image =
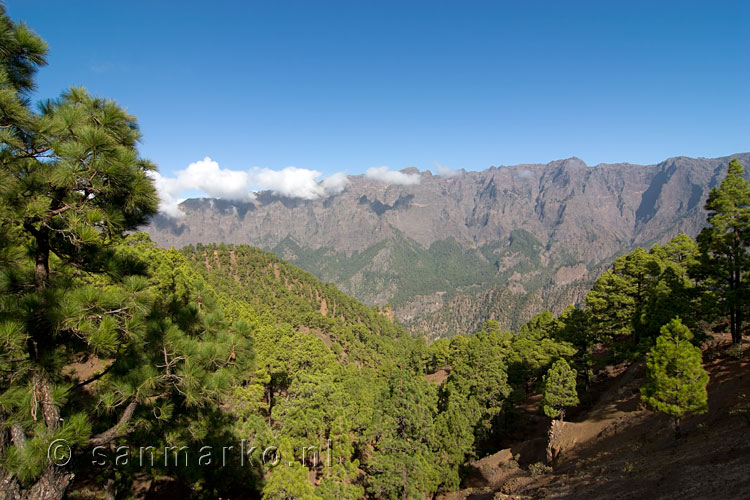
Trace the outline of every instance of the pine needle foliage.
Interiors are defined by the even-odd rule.
[[[705,282],[705,290],[704,303],[710,305],[714,312],[728,318],[733,344],[739,344],[742,340],[744,319],[750,298],[746,276],[750,267],[750,256],[747,249],[750,244],[750,185],[744,177],[744,166],[736,159],[732,159],[729,164],[727,176],[718,187],[711,190],[705,205],[708,225],[702,230],[697,239],[702,252],[701,267],[698,272]]]
[[[197,432],[253,361],[249,324],[227,321],[206,293],[202,304],[198,304],[199,280],[180,254],[158,251],[137,238],[127,242],[124,235],[142,225],[156,212],[157,198],[151,175],[156,166],[139,155],[137,147],[141,138],[136,119],[112,100],[93,97],[84,88],[71,88],[33,111],[28,99],[36,69],[45,63],[46,44],[24,25],[11,22],[0,5],[0,170],[0,461],[0,497],[61,499],[73,477],[71,465],[57,466],[49,461],[48,446],[57,439],[65,439],[75,456],[97,447],[126,441],[135,434],[161,439],[167,429],[184,442],[200,437]]]
[[[688,413],[705,413],[707,409],[707,391],[708,375],[703,367],[701,350],[691,343],[693,336],[689,329],[683,324],[679,318],[675,318],[661,328],[661,333],[646,359],[647,373],[647,383],[641,390],[643,400],[652,408],[671,417],[677,438],[680,434],[680,419]]]
[[[566,408],[576,406],[579,402],[576,386],[576,371],[570,367],[566,360],[560,359],[553,364],[544,377],[544,390],[541,404],[546,415],[551,418],[558,418],[562,421],[564,418]]]

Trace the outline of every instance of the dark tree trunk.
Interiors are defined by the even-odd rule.
[[[36,247],[37,245],[35,256],[35,285],[38,290],[43,290],[47,288],[49,281],[49,257],[50,251],[48,230],[42,228],[36,232]]]
[[[274,391],[274,386],[272,378],[268,384],[267,394],[268,414],[268,424],[271,425],[272,421],[271,414],[274,403],[273,393]]]
[[[678,417],[677,417],[673,419],[673,426],[675,433],[675,439],[680,439],[682,435],[681,434],[681,429],[680,425],[682,420]]]
[[[734,227],[734,238],[730,263],[730,321],[730,325],[733,344],[739,344],[742,340],[742,311],[745,299],[743,294],[742,271],[744,265],[743,260],[744,249],[739,235],[740,231],[738,227]]]
[[[741,272],[738,268],[736,279],[736,308],[735,312],[736,328],[735,326],[736,338],[735,343],[738,344],[742,343],[743,332],[742,328],[743,318],[742,312],[745,305],[744,289],[743,289]]]
[[[736,299],[733,295],[736,293],[736,289],[731,291],[732,295],[730,306],[730,329],[732,341],[733,345],[739,343],[740,333],[738,329],[738,314],[737,310]]]
[[[49,264],[50,249],[49,236],[49,230],[45,228],[37,229],[27,222],[24,226],[26,230],[34,236],[36,245],[34,256],[35,263],[34,274],[34,286],[39,295],[39,304],[31,316],[33,325],[31,333],[27,340],[27,344],[30,358],[35,361],[40,359],[49,346],[51,336],[46,300],[44,291],[48,288],[50,279]]]

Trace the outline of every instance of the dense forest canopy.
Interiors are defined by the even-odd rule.
[[[735,343],[740,343],[748,298],[746,273],[750,217],[750,192],[738,161],[733,161],[726,179],[708,198],[708,226],[696,241],[682,234],[665,245],[626,254],[601,276],[581,307],[570,307],[557,317],[545,311],[512,333],[491,320],[477,333],[428,343],[394,323],[391,309],[368,307],[267,252],[243,245],[203,244],[178,250],[157,248],[144,233],[132,233],[155,212],[157,202],[150,172],[156,167],[138,154],[138,122],[116,103],[75,88],[33,110],[29,97],[36,69],[45,63],[46,44],[24,25],[12,22],[0,9],[0,165],[0,497],[55,500],[91,484],[109,498],[126,498],[136,482],[169,477],[197,497],[261,497],[265,499],[421,498],[460,486],[466,461],[498,449],[518,428],[518,409],[532,394],[542,393],[545,414],[561,420],[567,409],[586,402],[584,389],[606,365],[648,358],[649,384],[643,390],[645,402],[677,419],[688,412],[706,411],[705,377],[697,348],[705,331],[729,321]],[[153,447],[144,463],[141,448]]]

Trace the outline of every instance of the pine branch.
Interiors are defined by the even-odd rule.
[[[80,382],[73,386],[71,390],[75,390],[83,387],[99,379],[110,371],[115,364],[117,360],[115,360],[108,366],[102,371],[94,375],[88,379],[84,381]]]
[[[50,211],[48,215],[54,216],[58,215],[68,210],[73,209],[72,205],[64,204],[64,206],[55,210]]]
[[[131,419],[138,405],[138,403],[134,400],[128,404],[118,421],[114,426],[90,439],[89,444],[91,446],[101,446],[107,444],[117,438],[127,434],[131,431],[127,430],[123,431]]]

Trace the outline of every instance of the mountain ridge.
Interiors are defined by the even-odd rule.
[[[178,220],[157,215],[145,230],[163,247],[211,242],[244,243],[269,250],[368,304],[392,304],[397,318],[412,330],[436,337],[476,330],[486,319],[496,319],[508,327],[516,327],[544,307],[557,312],[580,299],[588,284],[617,256],[638,246],[662,243],[681,232],[695,236],[705,223],[704,203],[710,189],[719,183],[731,158],[738,158],[745,166],[750,165],[750,152],[712,159],[677,156],[652,165],[621,163],[588,166],[577,157],[540,164],[494,166],[479,172],[458,171],[447,177],[419,171],[420,183],[411,185],[383,184],[362,174],[348,177],[349,183],[342,193],[318,200],[289,199],[266,191],[247,203],[212,199],[190,199],[180,204],[186,215]]]

